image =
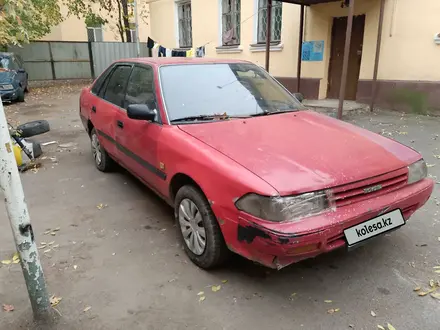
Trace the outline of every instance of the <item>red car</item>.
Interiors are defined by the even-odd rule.
[[[89,136],[97,169],[108,172],[116,162],[127,169],[174,207],[176,220],[186,253],[195,264],[203,268],[211,268],[224,262],[231,251],[266,266],[279,269],[292,263],[343,247],[353,248],[377,236],[403,226],[413,213],[427,202],[433,190],[433,182],[427,178],[427,166],[419,153],[395,141],[344,122],[307,110],[278,82],[260,67],[244,61],[173,58],[139,58],[115,62],[89,87],[82,91],[80,99],[80,114]]]

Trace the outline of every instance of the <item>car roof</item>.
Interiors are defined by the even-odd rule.
[[[208,58],[196,58],[174,57],[142,57],[138,58],[132,58],[122,59],[115,62],[128,62],[148,64],[154,66],[169,65],[173,65],[180,64],[178,65],[193,64],[211,64],[220,63],[224,64],[237,63],[250,63],[252,62],[241,60],[228,59]]]

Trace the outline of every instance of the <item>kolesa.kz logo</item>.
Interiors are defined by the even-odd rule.
[[[382,221],[380,221],[372,225],[366,225],[362,228],[360,229],[356,229],[356,233],[358,237],[361,237],[374,232],[390,226],[392,225],[392,221],[391,218],[385,218],[387,219],[382,219]]]

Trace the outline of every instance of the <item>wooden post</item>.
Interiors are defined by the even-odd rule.
[[[300,17],[299,37],[298,50],[297,73],[297,92],[300,93],[301,75],[302,54],[302,49],[304,30],[304,18],[305,6],[301,4]]]
[[[272,6],[272,0],[267,0],[267,22],[266,41],[266,54],[265,65],[266,71],[270,72],[269,71],[270,52],[271,34],[271,26]]]
[[[339,104],[337,116],[338,119],[342,119],[343,107],[345,96],[347,81],[348,67],[349,61],[350,49],[352,30],[353,24],[354,8],[354,4],[355,0],[349,0],[349,11],[347,25],[344,53],[341,84],[339,98]]]
[[[373,75],[372,88],[372,93],[370,107],[370,109],[371,113],[374,109],[374,105],[377,95],[377,80],[379,63],[381,47],[382,33],[383,27],[383,23],[385,7],[385,0],[381,0],[380,9],[378,32],[376,50],[374,69]]]

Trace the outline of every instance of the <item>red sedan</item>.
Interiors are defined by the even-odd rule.
[[[90,138],[96,167],[105,173],[116,163],[123,166],[173,206],[178,229],[188,257],[201,268],[211,268],[224,262],[231,251],[266,266],[279,269],[292,263],[343,247],[353,248],[377,236],[402,227],[414,212],[426,203],[433,191],[433,182],[427,178],[427,166],[419,153],[395,141],[344,122],[308,110],[278,82],[260,67],[244,61],[173,58],[140,58],[115,62],[89,87],[82,91],[80,99],[80,115]]]

